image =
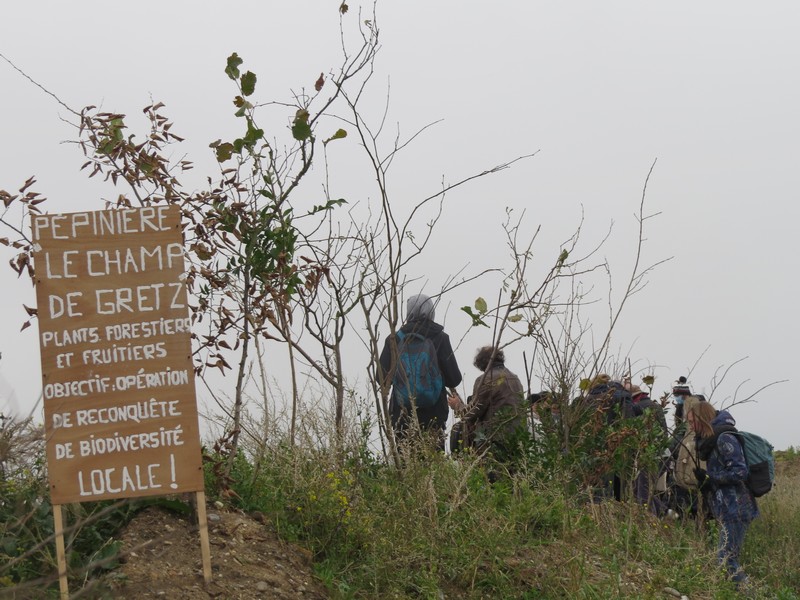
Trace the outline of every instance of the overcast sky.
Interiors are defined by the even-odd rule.
[[[713,396],[718,404],[745,397],[773,381],[790,380],[757,394],[758,402],[733,409],[740,427],[767,436],[779,449],[799,444],[800,403],[796,398],[800,327],[794,308],[800,295],[799,196],[800,4],[793,2],[493,2],[386,0],[376,7],[382,45],[365,110],[379,116],[388,93],[391,120],[406,134],[441,119],[405,153],[392,182],[397,210],[405,210],[444,181],[454,181],[519,156],[537,152],[536,156],[450,195],[426,276],[428,291],[440,287],[448,274],[468,262],[472,270],[498,265],[506,255],[501,227],[507,206],[523,212],[531,230],[542,228],[535,255],[548,267],[584,213],[583,248],[599,243],[613,222],[612,236],[600,252],[611,263],[616,292],[623,286],[636,248],[636,213],[650,166],[657,161],[648,185],[646,212],[659,214],[647,223],[644,263],[673,258],[653,271],[647,287],[630,301],[613,342],[640,367],[651,365],[659,395],[694,366],[690,381],[696,391],[710,393],[716,370],[739,361]],[[0,53],[74,109],[94,103],[110,111],[138,115],[151,99],[164,102],[195,166],[196,187],[215,167],[207,143],[234,132],[230,101],[234,91],[223,72],[226,57],[236,50],[258,77],[258,100],[283,99],[339,64],[337,1],[220,2],[142,0],[126,5],[97,1],[4,3],[0,9]],[[75,146],[61,142],[73,138],[63,107],[1,60],[0,188],[13,191],[34,174],[52,212],[99,209],[113,191],[79,172],[82,156]],[[30,411],[41,389],[36,328],[19,333],[25,314],[20,304],[34,305],[31,285],[0,268],[0,398],[7,410]],[[438,307],[452,338],[460,339],[468,327],[459,308],[487,289],[456,291]],[[486,340],[472,332],[457,351],[467,381],[473,380],[472,352]],[[522,372],[521,347],[509,352],[511,368]],[[361,6],[353,1],[349,19]]]

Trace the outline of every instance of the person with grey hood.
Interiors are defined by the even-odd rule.
[[[387,337],[379,359],[381,382],[385,387],[392,386],[389,408],[392,425],[398,441],[405,439],[416,421],[421,431],[436,432],[438,448],[444,449],[444,433],[449,413],[446,388],[454,388],[462,382],[462,375],[451,346],[450,340],[442,326],[434,321],[435,311],[433,300],[423,293],[409,297],[406,304],[406,322],[398,331],[396,335]],[[440,390],[436,390],[435,397],[430,400],[430,404],[413,402],[410,406],[404,396],[404,391],[398,383],[398,372],[408,361],[401,355],[409,349],[408,340],[414,342],[418,354],[415,359],[425,354],[425,360],[435,364],[440,374]],[[428,357],[425,348],[430,348],[432,356]]]

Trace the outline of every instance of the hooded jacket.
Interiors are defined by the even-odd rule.
[[[409,313],[412,318],[399,329],[405,334],[416,333],[431,340],[436,350],[437,362],[442,375],[444,387],[436,404],[429,408],[417,408],[416,413],[422,429],[435,428],[444,429],[449,415],[446,388],[458,386],[463,379],[449,339],[442,326],[432,320],[433,314],[432,303],[429,310],[415,311],[411,301],[417,296],[409,300]],[[393,353],[397,351],[398,339],[390,335],[386,340],[380,356],[380,366],[385,379],[382,383],[387,386],[391,381],[389,377],[393,370]],[[400,421],[404,410],[395,400],[393,392],[390,407],[392,422],[396,427]],[[417,302],[416,307],[428,308],[426,302]]]
[[[740,521],[748,523],[759,515],[755,498],[745,484],[748,473],[748,469],[741,444],[735,434],[735,420],[727,410],[721,410],[711,422],[714,435],[707,438],[696,437],[698,457],[707,461],[706,471],[712,486],[711,507],[714,516],[721,521]]]

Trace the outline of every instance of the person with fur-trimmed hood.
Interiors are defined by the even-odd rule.
[[[727,410],[717,412],[709,402],[698,402],[686,415],[687,422],[695,433],[698,457],[707,462],[705,469],[699,467],[694,470],[701,490],[709,489],[711,509],[719,525],[718,561],[726,568],[731,579],[739,584],[748,580],[739,563],[739,556],[749,524],[759,515],[755,497],[746,484],[748,469],[741,443],[735,435],[735,420]]]
[[[444,449],[444,433],[449,413],[446,389],[458,386],[462,380],[462,375],[451,345],[449,337],[444,331],[443,326],[435,322],[435,308],[433,300],[424,294],[418,294],[408,298],[406,304],[406,321],[399,331],[400,335],[417,334],[431,340],[436,351],[436,359],[444,386],[441,391],[438,401],[430,408],[416,407],[414,413],[397,401],[395,390],[393,390],[389,406],[391,422],[398,441],[406,438],[415,416],[421,431],[434,431],[439,436],[437,440],[440,449]],[[391,377],[395,370],[399,345],[398,336],[387,336],[379,361],[384,385],[391,385]]]

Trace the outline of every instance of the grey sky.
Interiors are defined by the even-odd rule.
[[[793,309],[800,291],[797,231],[800,215],[798,180],[800,7],[796,2],[493,2],[386,0],[377,8],[382,44],[366,110],[378,118],[390,83],[390,120],[408,135],[428,123],[444,118],[404,154],[390,183],[399,208],[435,190],[443,179],[450,182],[538,149],[538,155],[449,196],[428,277],[430,288],[440,287],[446,275],[469,261],[471,270],[500,264],[506,257],[501,227],[506,206],[525,211],[530,228],[543,227],[535,249],[543,268],[550,265],[585,210],[584,249],[600,241],[613,220],[613,235],[600,254],[611,261],[617,294],[631,266],[637,236],[634,216],[648,169],[658,159],[648,187],[647,212],[661,213],[647,225],[644,263],[675,257],[654,272],[647,287],[630,301],[613,345],[642,366],[653,364],[659,394],[704,355],[690,377],[695,390],[709,393],[716,369],[743,358],[714,396],[717,401],[744,396],[775,380],[791,380],[760,393],[758,404],[735,407],[740,427],[765,435],[779,448],[800,444],[794,424],[800,417],[795,394],[800,326]],[[215,166],[207,143],[229,134],[237,124],[230,114],[233,89],[222,72],[227,55],[236,50],[259,77],[258,99],[281,99],[338,64],[337,2],[305,1],[223,3],[143,0],[126,6],[101,1],[5,3],[0,9],[0,52],[74,108],[95,104],[136,117],[151,99],[164,102],[196,166],[194,186]],[[34,174],[52,212],[97,209],[115,192],[78,172],[82,157],[75,146],[59,143],[72,137],[64,108],[0,60],[2,158],[0,188],[13,190]],[[32,290],[1,268],[0,372],[21,406],[31,405],[41,387],[35,328],[19,334],[23,303],[34,305]],[[492,292],[487,283],[446,297],[447,310],[437,309],[455,339],[467,328],[458,308]],[[458,350],[466,381],[472,381],[471,353],[486,340],[473,331]],[[357,183],[334,182],[353,199],[364,193]],[[520,348],[508,351],[512,368],[521,371]]]

